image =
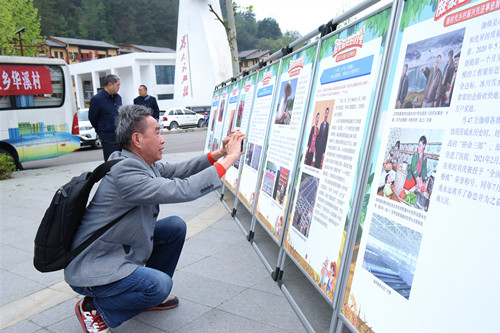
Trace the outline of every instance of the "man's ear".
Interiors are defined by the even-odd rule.
[[[131,140],[131,144],[136,147],[141,147],[141,144],[142,138],[140,134],[141,133],[135,132],[132,135]]]

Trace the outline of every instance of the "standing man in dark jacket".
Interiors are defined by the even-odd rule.
[[[153,111],[153,118],[155,118],[158,122],[159,118],[159,108],[155,97],[152,96],[147,94],[147,87],[144,85],[140,85],[139,90],[138,88],[139,96],[135,98],[133,102],[134,102],[135,105],[143,105],[149,108]]]
[[[104,159],[106,161],[113,151],[120,151],[121,149],[116,139],[115,126],[115,119],[118,115],[118,109],[122,104],[122,100],[118,92],[120,88],[120,78],[116,75],[110,74],[105,77],[105,87],[93,97],[90,102],[89,113],[89,119],[100,139],[102,144]]]

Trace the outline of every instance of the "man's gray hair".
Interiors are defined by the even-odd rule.
[[[107,74],[104,81],[104,85],[106,86],[110,83],[113,84],[120,80],[119,76],[114,74]]]
[[[116,138],[118,143],[122,149],[130,149],[132,134],[136,132],[143,133],[146,131],[148,124],[147,126],[146,116],[152,116],[152,110],[142,105],[125,105],[120,107],[118,111],[120,113],[116,119]]]

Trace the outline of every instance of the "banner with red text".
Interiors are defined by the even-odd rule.
[[[29,95],[52,94],[52,85],[49,67],[43,66],[15,65],[0,65],[0,96],[23,95]]]

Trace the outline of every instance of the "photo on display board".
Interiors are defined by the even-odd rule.
[[[258,170],[258,168],[260,160],[262,148],[263,147],[259,145],[255,145],[252,159],[250,167],[251,166],[254,170]]]
[[[309,166],[314,167],[318,169],[322,169],[326,149],[328,140],[330,125],[332,117],[335,100],[327,100],[325,101],[320,101],[315,104],[311,127],[308,133],[307,149],[305,152],[305,158],[304,163]]]
[[[286,193],[288,182],[289,170],[281,166],[277,172],[276,177],[274,184],[274,187],[272,197],[276,202],[282,206],[283,206],[284,200]]]
[[[290,125],[293,113],[293,107],[294,101],[297,82],[298,78],[282,82],[279,96],[279,100],[276,111],[275,124]]]
[[[212,152],[218,149],[218,142],[219,142],[218,138],[214,138],[212,144],[210,151]]]
[[[258,168],[262,147],[260,146],[249,142],[247,148],[245,160],[245,164],[246,164],[255,170],[258,170]]]
[[[213,132],[210,132],[209,135],[209,139],[207,141],[207,146],[206,148],[211,151],[212,151],[211,149],[211,145],[213,138]]]
[[[278,170],[276,164],[270,161],[268,161],[266,166],[262,184],[262,191],[270,196],[274,195],[273,194],[273,190],[275,181],[275,179],[279,178],[279,173],[277,176]]]
[[[410,44],[408,44],[401,74],[399,78],[398,89],[395,105],[396,108],[418,108],[449,107],[452,97],[458,69],[465,31],[465,28],[453,31]]]
[[[231,112],[230,119],[230,121],[227,132],[227,135],[228,137],[233,129],[234,121],[235,110],[234,108]]]
[[[422,234],[414,230],[397,223],[377,214],[374,214],[371,223],[362,265],[367,270],[382,282],[405,298],[409,299],[422,238]]]
[[[241,127],[241,124],[243,116],[245,105],[245,96],[247,95],[242,95],[240,98],[240,103],[238,107],[238,109],[236,121],[235,127],[237,128]]]
[[[391,128],[389,134],[387,146],[385,152],[377,194],[405,205],[426,211],[428,210],[434,186],[436,172],[440,156],[442,146],[443,130]]]
[[[233,164],[233,165],[236,169],[240,169],[239,168],[241,156],[240,155],[240,159],[239,157]]]
[[[304,236],[307,238],[309,233],[311,221],[316,200],[319,182],[320,179],[305,173],[302,173],[301,180],[299,186],[299,193],[297,197],[297,202],[295,206],[294,217],[293,216],[292,226]]]
[[[225,100],[222,100],[221,103],[218,116],[218,121],[221,122],[223,118],[225,102]]]

